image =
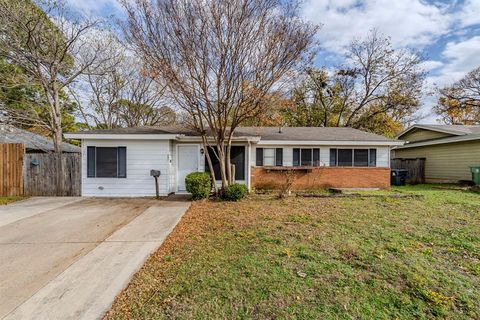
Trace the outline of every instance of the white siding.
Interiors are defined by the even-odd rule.
[[[127,197],[142,196],[155,196],[155,190],[154,178],[150,176],[150,169],[160,170],[159,187],[161,195],[167,195],[171,189],[171,166],[169,159],[172,149],[168,140],[83,140],[82,147],[82,196],[123,196]],[[112,147],[125,146],[127,158],[127,178],[87,178],[87,153],[86,151],[88,146],[107,147]]]

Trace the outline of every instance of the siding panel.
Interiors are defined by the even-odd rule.
[[[425,177],[427,182],[456,182],[459,180],[471,180],[470,166],[480,165],[480,141],[472,141],[468,142],[452,143],[447,144],[395,150],[395,158],[413,158],[422,157],[426,158],[425,165]]]
[[[169,156],[171,150],[169,141],[153,140],[137,140],[133,141],[123,140],[83,140],[82,147],[82,195],[85,196],[155,196],[155,189],[154,178],[150,176],[150,169],[161,170],[161,175],[159,179],[159,189],[161,195],[167,195],[171,188]],[[88,146],[107,147],[112,147],[125,146],[127,159],[127,178],[87,178],[87,172],[86,149]]]

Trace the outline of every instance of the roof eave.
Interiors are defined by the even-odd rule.
[[[480,135],[462,135],[462,136],[439,139],[413,143],[415,142],[405,144],[405,145],[397,147],[396,149],[405,149],[419,147],[435,145],[445,144],[470,141],[480,140]],[[444,140],[446,139],[451,139],[449,140]]]
[[[67,133],[63,136],[68,139],[93,140],[173,140],[178,138],[179,134],[98,134],[76,133]]]
[[[414,129],[421,129],[433,131],[450,134],[454,135],[459,136],[467,135],[467,133],[451,130],[438,128],[434,128],[430,126],[427,125],[415,124],[399,133],[396,137],[398,139],[405,134],[413,130]]]
[[[261,140],[257,143],[260,145],[320,145],[343,146],[350,146],[354,145],[365,146],[400,146],[404,144],[404,141],[400,141],[390,140],[385,141],[355,140],[319,140],[315,141],[305,140]]]

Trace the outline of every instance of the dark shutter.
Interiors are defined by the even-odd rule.
[[[338,149],[338,166],[352,166],[353,158],[352,159],[353,153],[352,149]]]
[[[368,159],[369,157],[369,153],[368,149],[355,149],[354,152],[354,166],[359,167],[368,167],[369,163]]]
[[[126,147],[118,147],[117,151],[118,167],[118,178],[125,178],[127,177],[126,158]]]
[[[313,166],[318,166],[316,167],[320,166],[320,149],[316,148],[314,149],[313,150]]]
[[[369,167],[376,167],[376,160],[377,150],[375,149],[369,149]]]
[[[263,166],[263,148],[256,148],[256,166]]]
[[[95,146],[88,146],[87,149],[87,177],[93,178],[96,175],[95,170],[95,162],[96,164],[95,155]]]
[[[330,150],[330,166],[337,166],[337,149],[333,149],[335,148],[331,149]]]
[[[283,148],[276,148],[276,152],[275,163],[276,166],[283,166]]]
[[[293,166],[300,166],[300,149],[296,148],[294,148],[293,151]]]

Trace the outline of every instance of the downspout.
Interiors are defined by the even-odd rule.
[[[251,191],[251,142],[252,141],[248,140],[248,145],[247,162],[247,185],[248,191]]]

